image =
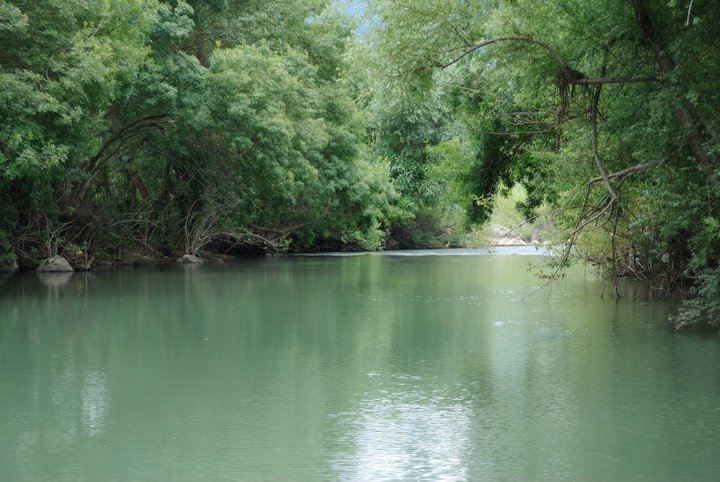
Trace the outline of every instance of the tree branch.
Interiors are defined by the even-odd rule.
[[[644,77],[609,77],[587,78],[582,78],[568,81],[569,83],[577,85],[615,84],[639,83],[650,82],[656,82],[661,80],[661,78],[657,76],[648,76]]]
[[[252,223],[248,223],[248,227],[252,228],[252,229],[257,231],[270,233],[285,236],[291,232],[296,230],[306,225],[308,223],[301,223],[287,227],[282,229],[263,227]]]
[[[501,42],[510,41],[516,41],[528,43],[539,46],[548,52],[558,63],[562,71],[569,72],[574,75],[567,75],[562,78],[562,81],[568,84],[581,85],[611,84],[643,83],[648,82],[656,82],[662,79],[658,76],[626,77],[606,77],[602,75],[596,78],[588,78],[583,74],[571,68],[567,62],[557,50],[545,42],[534,39],[529,36],[503,36],[473,44],[465,48],[464,51],[446,63],[437,64],[436,66],[443,69],[450,67],[468,55],[477,50],[486,46]],[[445,51],[459,50],[463,47],[459,47]]]
[[[622,170],[612,173],[606,175],[607,179],[618,178],[622,178],[634,172],[640,171],[657,165],[661,163],[661,161],[653,161],[632,166]],[[601,177],[597,177],[586,180],[586,184],[589,185],[604,180],[605,178]]]
[[[74,202],[84,197],[87,190],[92,182],[111,162],[122,154],[127,148],[129,141],[139,137],[147,130],[154,129],[164,132],[166,124],[172,124],[172,121],[167,114],[156,114],[140,118],[124,126],[111,136],[101,147],[95,155],[88,159],[82,169],[87,173],[87,177],[73,188],[69,198]]]
[[[114,144],[119,141],[121,141],[128,131],[134,129],[144,122],[152,121],[164,123],[169,122],[169,116],[165,114],[158,114],[154,115],[148,116],[136,120],[118,130],[110,139],[103,144],[96,154],[87,161],[85,168],[86,170],[90,170],[94,169],[95,165],[104,155],[107,150]]]
[[[685,26],[688,27],[690,26],[691,20],[691,13],[693,4],[693,0],[690,0],[689,4],[688,9],[687,15],[686,22]]]
[[[468,47],[459,55],[450,61],[444,64],[438,64],[437,66],[444,69],[456,63],[466,56],[479,49],[492,44],[507,41],[517,41],[524,42],[539,46],[549,52],[556,60],[562,69],[568,67],[567,63],[557,50],[552,47],[548,44],[544,42],[536,40],[528,36],[519,36],[507,36],[499,37],[477,43]]]
[[[673,96],[673,103],[671,107],[678,121],[684,129],[687,143],[696,160],[708,178],[714,179],[716,175],[713,160],[703,143],[713,138],[695,114],[692,106],[680,92],[676,92],[677,88],[668,81],[664,83],[665,90]],[[663,79],[669,79],[675,65],[671,54],[667,48],[660,32],[654,25],[643,0],[632,0],[637,25],[655,55],[658,70]]]
[[[613,201],[619,198],[611,183],[599,154],[598,141],[598,125],[597,120],[599,103],[602,86],[604,84],[597,84],[595,87],[590,111],[591,121],[591,131],[592,157],[599,171],[607,189]],[[600,69],[600,75],[604,76],[607,66],[608,58],[606,49],[606,54]]]

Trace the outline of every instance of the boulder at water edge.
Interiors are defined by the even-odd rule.
[[[181,257],[177,259],[177,263],[186,264],[196,264],[203,263],[203,260],[197,256],[192,254],[186,254]]]
[[[154,261],[151,257],[136,253],[129,253],[124,255],[122,259],[122,264],[129,266],[145,266],[152,265]]]
[[[522,239],[518,237],[510,236],[499,237],[494,239],[492,243],[493,246],[526,246],[529,244]]]
[[[0,263],[0,273],[13,273],[16,271],[16,267],[13,265],[9,263]]]
[[[65,258],[61,256],[54,256],[44,260],[36,270],[38,272],[73,272],[73,269]]]

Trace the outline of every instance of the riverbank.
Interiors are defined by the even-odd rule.
[[[68,260],[61,256],[57,256],[44,260],[36,268],[14,269],[5,265],[0,269],[0,273],[27,272],[35,271],[39,273],[53,273],[93,271],[116,267],[133,267],[166,266],[180,264],[224,263],[243,258],[279,257],[290,256],[351,256],[374,255],[399,256],[439,256],[443,255],[464,256],[504,255],[541,256],[552,256],[552,246],[545,244],[528,244],[517,242],[513,242],[505,244],[495,243],[484,246],[461,248],[439,248],[405,249],[374,251],[327,251],[292,253],[267,253],[263,255],[247,255],[241,256],[223,253],[204,252],[197,255],[186,254],[177,258],[169,257],[155,257],[134,253],[129,253],[122,258],[108,259],[101,259],[84,269],[73,267]]]

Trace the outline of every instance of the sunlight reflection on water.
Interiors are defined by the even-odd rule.
[[[109,406],[109,399],[106,388],[107,382],[107,378],[102,372],[94,370],[86,372],[82,393],[82,424],[84,429],[88,435],[93,436],[101,434],[104,430],[105,420]]]
[[[461,397],[454,397],[440,390],[434,390],[429,394],[412,386],[421,381],[420,377],[410,376],[395,376],[387,383],[383,383],[381,375],[369,372],[368,376],[381,378],[375,390],[365,395],[356,412],[336,415],[340,421],[348,451],[336,454],[333,465],[341,480],[405,480],[409,478],[444,481],[467,480],[467,459],[469,450],[472,415],[472,407]]]

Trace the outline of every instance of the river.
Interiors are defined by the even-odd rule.
[[[162,269],[125,269],[41,277],[33,273],[0,277],[0,481],[471,480],[716,480],[720,475],[720,341],[717,337],[671,333],[665,321],[677,302],[652,299],[652,291],[630,286],[619,302],[602,294],[602,282],[578,266],[550,290],[540,288],[527,266],[543,262],[531,249],[504,252],[468,251],[411,252],[356,256],[314,256],[241,260],[223,265],[173,266]]]

